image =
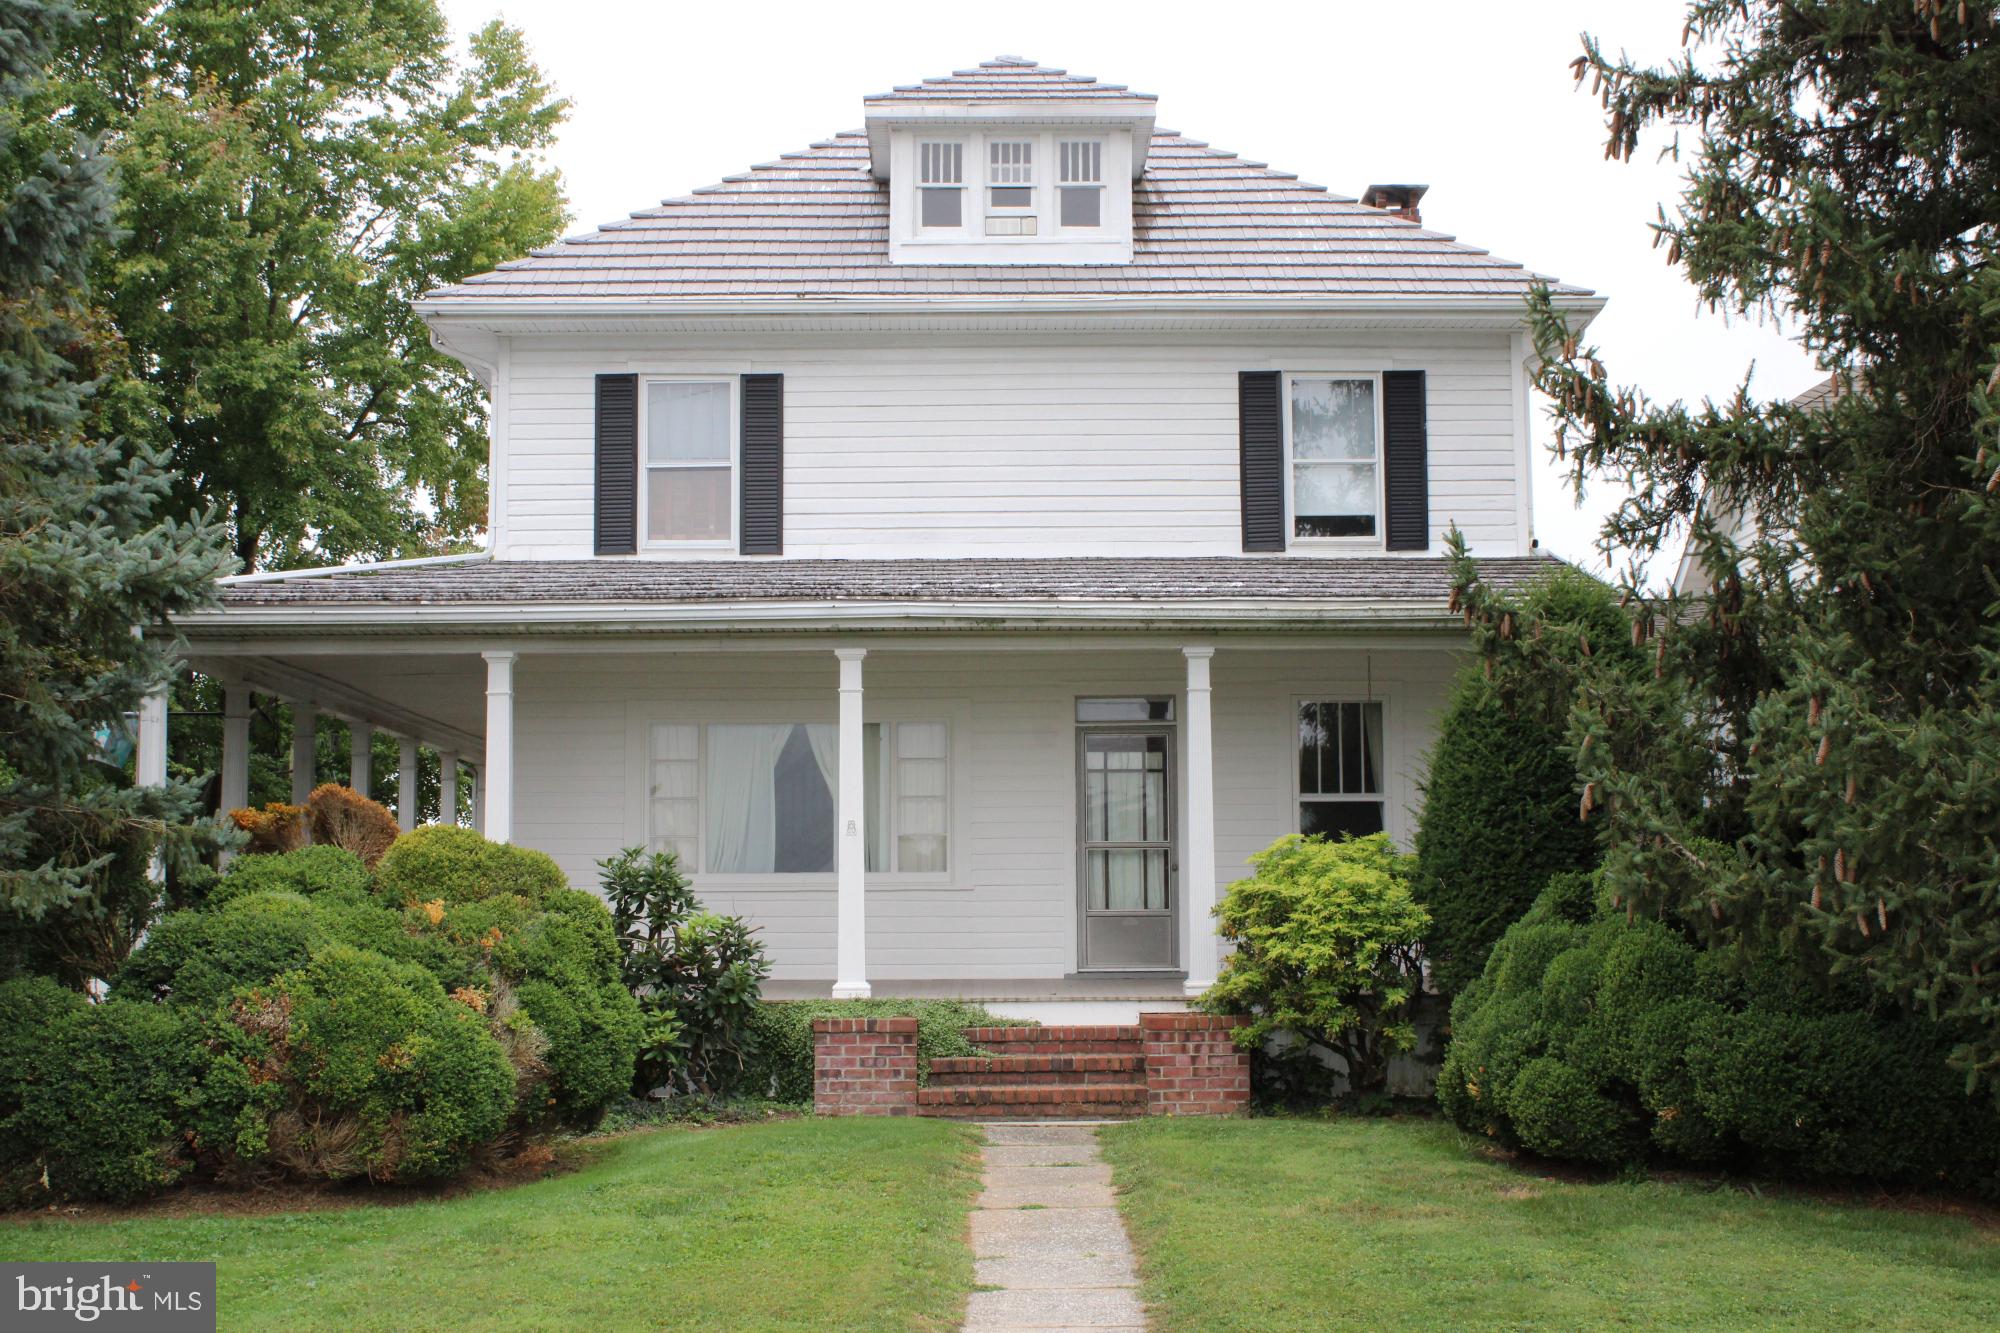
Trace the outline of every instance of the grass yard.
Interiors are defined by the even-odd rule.
[[[1903,1211],[1681,1183],[1565,1183],[1489,1159],[1447,1124],[1417,1120],[1243,1120],[1204,1122],[1158,1119],[1102,1131],[1102,1140],[1141,1259],[1143,1291],[1160,1330],[1246,1330],[1622,1326],[1648,1328],[1992,1328],[2000,1302],[2000,1227],[1964,1216]]]
[[[661,1129],[607,1141],[581,1170],[530,1184],[439,1201],[272,1216],[139,1216],[115,1221],[0,1220],[0,1257],[9,1260],[217,1260],[220,1326],[225,1329],[777,1329],[947,1329],[955,1326],[973,1282],[965,1219],[978,1176],[973,1139],[965,1128],[930,1120],[792,1120],[706,1130]]]

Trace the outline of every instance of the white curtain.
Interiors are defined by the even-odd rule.
[[[776,811],[774,776],[777,759],[791,736],[790,725],[714,725],[709,728],[705,830],[706,870],[710,873],[744,873],[769,872],[775,863]]]
[[[839,802],[838,726],[830,724],[805,724],[804,729],[815,761],[829,793],[833,796],[837,811]]]

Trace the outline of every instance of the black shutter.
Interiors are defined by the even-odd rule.
[[[1385,441],[1386,548],[1390,550],[1427,550],[1430,544],[1428,509],[1426,375],[1422,370],[1384,371],[1383,378]]]
[[[635,554],[637,547],[637,497],[638,475],[637,440],[637,376],[632,374],[599,374],[595,380],[595,552],[599,555]]]
[[[1280,376],[1276,371],[1239,372],[1239,424],[1242,549],[1246,552],[1281,552],[1286,550]]]
[[[741,377],[740,448],[741,484],[740,553],[747,555],[776,555],[782,552],[783,512],[783,376],[779,374],[747,374]]]

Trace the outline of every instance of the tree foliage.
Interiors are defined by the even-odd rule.
[[[433,346],[411,303],[428,290],[515,257],[557,235],[565,213],[558,177],[539,160],[565,113],[515,30],[492,22],[457,56],[436,0],[82,0],[89,20],[67,66],[65,122],[105,138],[122,176],[121,238],[102,257],[101,286],[149,390],[182,479],[180,497],[213,499],[225,508],[244,568],[430,552],[466,542],[485,523],[485,410],[473,376]]]
[[[168,621],[204,603],[227,558],[219,528],[203,520],[181,521],[163,453],[116,433],[128,413],[125,349],[91,302],[86,261],[111,238],[114,201],[110,165],[93,144],[49,122],[47,69],[62,35],[65,13],[37,0],[0,2],[0,925],[13,955],[57,954],[44,962],[70,973],[87,967],[100,944],[132,934],[136,872],[154,848],[182,858],[201,835],[194,788],[181,783],[140,789],[103,757],[103,740],[124,735],[128,716],[177,669]],[[66,912],[67,941],[20,941],[51,908]]]
[[[2000,19],[1991,5],[1702,1],[1690,10],[1687,53],[1664,67],[1611,59],[1589,41],[1575,69],[1594,81],[1607,111],[1610,156],[1629,157],[1648,131],[1667,127],[1696,141],[1682,202],[1655,225],[1659,243],[1710,304],[1735,312],[1781,312],[1836,379],[1839,397],[1819,409],[1753,403],[1746,389],[1724,404],[1661,405],[1613,383],[1544,294],[1534,309],[1539,372],[1575,482],[1616,477],[1632,488],[1601,534],[1606,550],[1632,552],[1627,635],[1652,657],[1650,676],[1608,670],[1602,647],[1523,616],[1460,563],[1460,601],[1498,675],[1573,683],[1567,739],[1584,783],[1580,812],[1603,823],[1610,888],[1636,912],[1665,915],[1741,953],[1792,947],[1943,1023],[1970,1078],[2000,1074],[2000,388]],[[1691,528],[1690,552],[1714,577],[1713,596],[1647,595],[1643,565]]]
[[[1421,822],[1415,839],[1417,896],[1433,919],[1425,951],[1435,986],[1454,995],[1479,976],[1493,942],[1525,912],[1552,874],[1593,867],[1598,859],[1595,829],[1577,819],[1578,780],[1573,762],[1562,742],[1570,704],[1565,678],[1489,680],[1478,662],[1461,669],[1427,764]],[[1616,645],[1623,622],[1612,589],[1587,575],[1565,567],[1524,592],[1524,604],[1534,616],[1599,626],[1598,638]]]

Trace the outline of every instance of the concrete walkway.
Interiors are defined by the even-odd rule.
[[[1133,1251],[1113,1199],[1109,1167],[1101,1162],[1094,1127],[1088,1124],[985,1124],[987,1143],[982,1152],[984,1189],[970,1217],[976,1284],[963,1327],[966,1333],[999,1333],[1003,1330],[1144,1330],[1147,1322],[1138,1296]]]

